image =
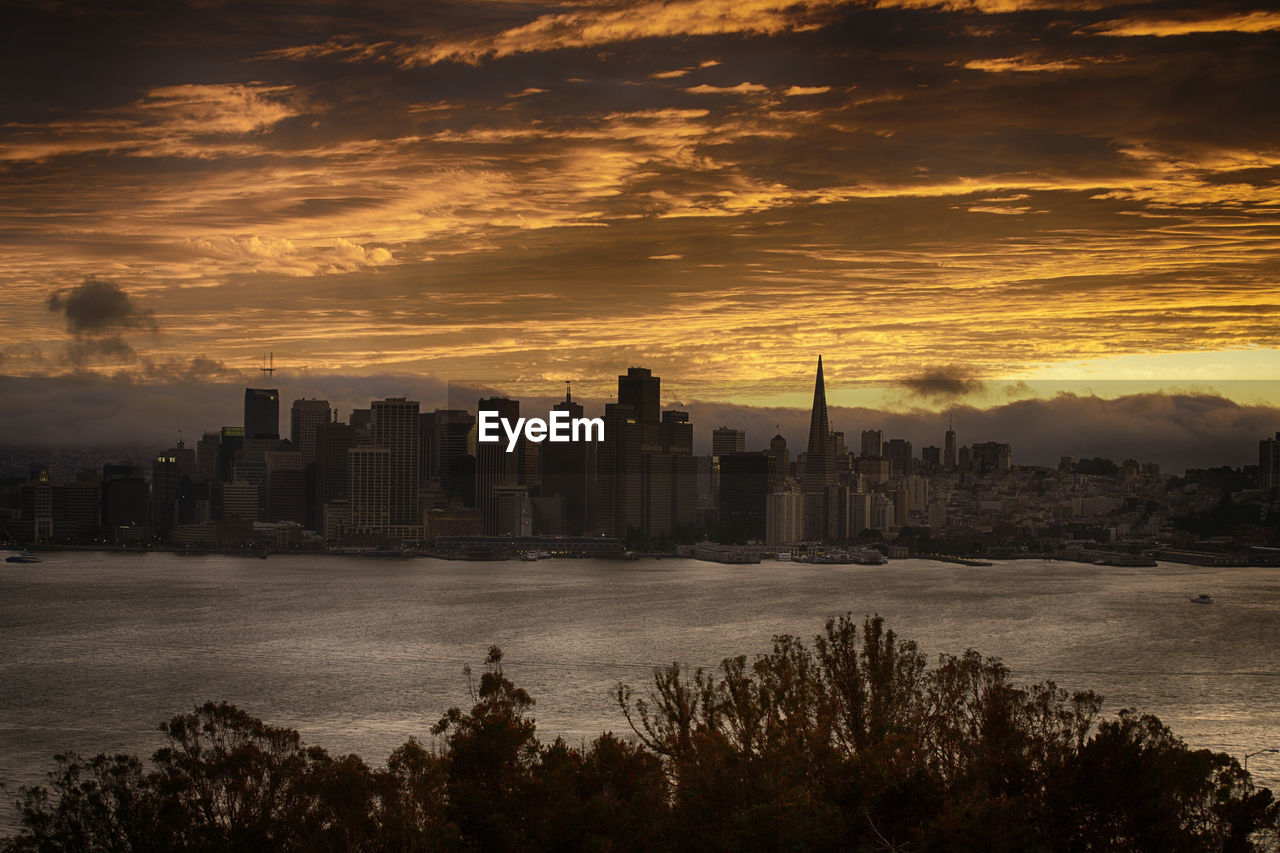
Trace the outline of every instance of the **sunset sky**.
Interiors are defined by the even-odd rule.
[[[774,0],[270,3],[159,0],[150,4],[6,3],[0,138],[0,371],[6,404],[20,405],[30,377],[62,376],[69,395],[140,383],[245,382],[269,350],[296,386],[380,375],[488,382],[518,393],[554,394],[566,377],[601,399],[625,367],[642,363],[664,377],[664,399],[804,406],[820,352],[835,396],[871,385],[918,391],[921,377],[963,394],[975,380],[1141,379],[1153,383],[1280,378],[1280,13],[1264,4],[1014,0],[779,3]],[[1242,402],[1277,402],[1246,381]]]

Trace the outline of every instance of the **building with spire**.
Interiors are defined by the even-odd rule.
[[[822,539],[827,533],[827,488],[835,483],[835,473],[831,432],[828,418],[822,360],[819,355],[814,393],[809,436],[803,467],[802,489],[805,499],[805,535],[807,539]]]

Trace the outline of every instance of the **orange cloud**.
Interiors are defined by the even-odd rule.
[[[1257,33],[1280,29],[1280,11],[1254,11],[1243,13],[1193,19],[1161,19],[1136,17],[1111,21],[1100,24],[1089,29],[1099,35],[1122,37],[1133,36],[1147,36],[1166,37],[1201,33],[1224,32]]]

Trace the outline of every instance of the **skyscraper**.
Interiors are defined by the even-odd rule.
[[[745,431],[723,426],[713,430],[712,439],[712,456],[719,456],[745,452],[746,436]]]
[[[642,453],[642,530],[649,536],[673,533],[678,527],[695,525],[697,518],[697,460],[692,456],[693,428],[687,412],[674,410],[663,412],[659,431],[661,448],[647,450]]]
[[[775,486],[785,483],[790,474],[790,457],[785,438],[781,434],[777,434],[771,439],[768,452],[774,458]]]
[[[606,404],[604,418],[605,425],[604,440],[597,444],[597,479],[595,527],[606,536],[626,537],[630,528],[640,529],[643,523],[642,514],[641,424],[637,420],[631,406],[620,404]]]
[[[631,407],[636,421],[641,425],[641,436],[642,446],[646,449],[657,446],[659,439],[660,378],[653,376],[650,368],[630,367],[627,374],[618,376],[618,402]]]
[[[864,430],[861,435],[861,451],[860,456],[863,458],[880,458],[883,454],[883,431],[879,430]]]
[[[549,498],[559,498],[562,502],[563,531],[569,535],[580,536],[592,529],[590,517],[595,501],[596,445],[592,442],[562,442],[543,445],[541,456],[541,496]],[[556,404],[554,410],[568,412],[570,419],[583,417],[583,407],[572,400],[570,392],[566,392],[565,400]]]
[[[391,513],[389,488],[391,451],[383,446],[366,445],[350,448],[348,452],[350,495],[350,526],[353,533],[359,536],[373,539],[388,536]]]
[[[327,400],[309,399],[298,399],[293,402],[290,413],[290,439],[294,449],[300,453],[304,465],[315,461],[315,428],[331,419],[331,409]]]
[[[957,465],[957,455],[956,434],[949,419],[948,429],[945,434],[945,438],[943,456],[943,464],[946,469],[954,469]]]
[[[389,524],[393,526],[416,526],[422,524],[419,500],[419,403],[400,397],[372,402],[374,446],[387,448],[390,453],[388,486]]]
[[[1265,490],[1270,490],[1280,488],[1280,432],[1277,432],[1274,439],[1262,439],[1259,443],[1259,487]]]
[[[721,470],[720,541],[724,543],[745,543],[751,541],[764,542],[767,535],[767,500],[772,489],[773,471],[773,458],[766,452],[728,454],[720,458]]]
[[[244,429],[246,439],[279,439],[279,395],[277,389],[264,389],[246,388],[244,402]]]
[[[445,496],[449,498],[472,492],[475,484],[463,482],[459,470],[459,462],[465,457],[469,456],[468,443],[470,433],[475,424],[475,419],[468,411],[461,409],[437,409],[432,413],[425,413],[420,416],[423,446],[421,450],[423,459],[421,478],[425,481],[438,481]],[[470,470],[470,479],[474,482],[474,470]]]
[[[805,538],[820,539],[827,533],[826,502],[827,487],[834,483],[834,470],[831,435],[828,418],[822,360],[819,356],[811,416],[810,432],[804,462],[802,490],[805,497]]]
[[[318,426],[315,431],[316,455],[313,492],[314,502],[309,516],[316,529],[323,529],[325,504],[348,500],[350,496],[350,463],[348,452],[355,445],[354,430],[348,423],[329,422]]]
[[[912,442],[902,439],[891,439],[883,444],[882,456],[890,461],[890,476],[896,478],[904,477],[910,474],[913,453]]]
[[[519,466],[520,454],[516,451],[506,452],[506,441],[482,442],[477,443],[475,471],[475,505],[480,509],[484,535],[499,535],[500,511],[499,496],[495,489],[500,486],[514,486],[519,484]],[[484,412],[495,412],[497,417],[514,424],[519,420],[519,401],[498,397],[478,400],[477,416]]]

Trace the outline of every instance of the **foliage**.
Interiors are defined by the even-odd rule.
[[[58,756],[47,787],[22,788],[16,801],[22,833],[1,846],[10,851],[202,851],[721,850],[1120,851],[1251,851],[1274,845],[1277,804],[1227,755],[1189,749],[1154,717],[1124,709],[1116,719],[1099,720],[1100,700],[1090,692],[1070,694],[1049,683],[1017,687],[1002,664],[971,651],[930,663],[914,643],[900,640],[876,617],[859,624],[848,616],[830,620],[811,646],[781,635],[764,656],[727,658],[716,672],[659,669],[646,696],[619,684],[615,697],[636,738],[628,741],[607,733],[580,747],[537,740],[532,698],[505,676],[500,649],[491,648],[478,684],[470,680],[472,708],[451,708],[433,728],[434,749],[410,739],[375,770],[353,755],[337,758],[230,705],[209,703],[160,726],[165,742],[147,764],[133,756]]]

